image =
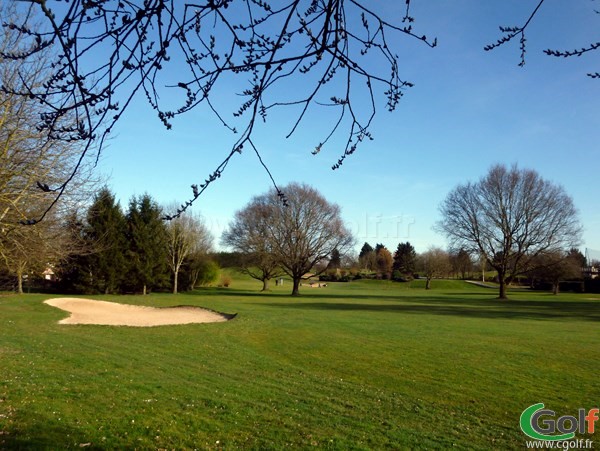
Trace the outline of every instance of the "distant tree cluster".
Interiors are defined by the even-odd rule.
[[[464,280],[471,276],[476,267],[475,262],[472,256],[468,251],[461,247],[460,249],[449,252],[449,260],[450,264],[451,272],[454,276]]]
[[[375,272],[378,278],[400,280],[409,280],[413,278],[416,270],[416,259],[417,255],[414,248],[409,242],[403,243],[399,243],[393,255],[383,244],[379,243],[374,248],[366,241],[361,249],[358,257],[359,265],[363,270]]]
[[[80,245],[55,266],[60,290],[90,293],[119,293],[132,292],[145,294],[152,290],[171,288],[173,292],[192,289],[199,284],[214,282],[218,275],[218,265],[209,259],[208,254],[212,247],[212,238],[202,220],[198,217],[186,214],[170,222],[162,221],[162,208],[147,194],[130,199],[127,212],[123,212],[110,190],[105,188],[97,193],[82,219],[73,214],[68,221],[68,231],[72,240]]]
[[[566,281],[578,281],[584,279],[583,271],[587,264],[585,256],[577,249],[573,248],[568,251],[553,250],[544,252],[536,256],[533,262],[532,267],[526,274],[532,288],[544,287],[544,285],[550,285],[552,289],[553,294],[559,294],[560,288],[560,283]]]

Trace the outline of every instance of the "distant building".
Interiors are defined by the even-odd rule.
[[[588,267],[584,267],[582,271],[584,278],[589,279],[596,279],[600,275],[599,268],[595,266],[586,266]]]
[[[55,274],[52,268],[49,267],[45,269],[42,274],[44,279],[50,281],[54,281],[55,279]]]

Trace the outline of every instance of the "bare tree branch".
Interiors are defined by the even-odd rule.
[[[295,133],[307,113],[315,108],[339,109],[339,114],[326,134],[315,147],[315,154],[344,126],[348,137],[334,169],[338,168],[363,140],[372,139],[369,129],[376,112],[376,98],[381,94],[387,99],[387,110],[393,111],[410,83],[400,78],[397,57],[388,44],[388,34],[400,34],[434,47],[437,43],[415,33],[408,0],[402,26],[394,25],[364,2],[353,0],[289,0],[282,3],[263,0],[211,0],[187,3],[171,0],[124,1],[110,0],[74,0],[67,5],[44,0],[26,2],[27,15],[42,14],[46,27],[33,29],[22,22],[8,22],[3,25],[20,33],[27,44],[24,48],[1,53],[2,58],[26,61],[40,52],[52,49],[56,55],[48,68],[50,78],[42,87],[26,86],[20,90],[2,89],[37,100],[45,108],[40,126],[50,140],[83,142],[81,160],[92,150],[99,158],[105,139],[136,96],[142,95],[167,129],[171,129],[175,118],[205,104],[219,123],[238,135],[217,168],[202,183],[192,185],[192,197],[166,219],[178,217],[223,173],[232,157],[249,145],[260,159],[260,153],[252,138],[258,120],[265,121],[274,109],[301,107],[288,135]],[[239,92],[242,100],[232,118],[213,101],[218,91],[230,78],[245,80],[246,87]],[[371,99],[371,111],[363,112],[354,108],[352,90],[364,88]],[[299,77],[307,78],[306,89],[296,89],[284,99],[277,87]],[[52,186],[41,181],[58,199],[72,179],[68,176],[63,182]],[[284,199],[266,165],[261,160],[280,196]],[[80,169],[76,164],[72,176]],[[74,115],[76,124],[69,122]]]

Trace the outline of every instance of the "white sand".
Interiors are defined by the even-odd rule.
[[[230,319],[235,315],[227,315],[205,309],[188,306],[159,308],[143,306],[125,305],[112,302],[75,298],[56,298],[47,300],[44,303],[72,313],[69,317],[59,321],[60,324],[84,324],[130,326],[139,327],[150,327],[154,326],[198,323],[223,322]]]

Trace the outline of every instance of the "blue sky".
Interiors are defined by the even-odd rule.
[[[374,140],[366,143],[336,171],[329,169],[343,150],[335,142],[316,156],[310,154],[322,136],[323,125],[335,119],[326,109],[315,110],[293,137],[286,139],[295,117],[282,109],[257,130],[254,140],[279,185],[294,181],[309,183],[319,190],[327,199],[341,205],[343,217],[355,235],[358,249],[366,240],[372,245],[383,242],[392,252],[399,242],[410,241],[420,253],[432,245],[445,246],[445,239],[431,228],[439,218],[438,207],[449,191],[458,184],[479,179],[496,162],[536,169],[543,177],[563,186],[577,205],[585,231],[581,248],[600,249],[600,197],[597,192],[600,166],[600,116],[598,109],[600,82],[585,76],[588,71],[600,71],[600,52],[566,60],[547,57],[541,51],[546,48],[572,49],[598,40],[600,15],[594,14],[592,0],[547,1],[528,33],[527,64],[520,69],[518,42],[488,53],[482,48],[499,37],[498,25],[516,25],[522,22],[539,1],[413,0],[413,12],[418,32],[437,37],[439,46],[432,50],[415,41],[396,39],[402,77],[415,83],[392,114],[385,110],[385,97],[379,97],[378,112],[372,130]],[[183,202],[191,195],[190,184],[202,182],[221,160],[235,139],[207,112],[199,108],[175,120],[173,130],[166,131],[152,110],[139,98],[122,118],[102,156],[100,170],[109,176],[108,183],[125,207],[130,196],[149,192],[159,203]],[[270,182],[253,153],[247,151],[233,159],[222,178],[210,187],[192,208],[203,215],[217,240],[236,210],[242,209],[252,196],[269,190]],[[243,85],[221,86],[224,111]],[[403,1],[384,3],[386,17],[401,16]]]

